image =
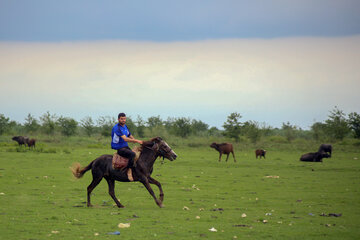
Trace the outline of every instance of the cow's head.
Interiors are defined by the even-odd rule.
[[[212,148],[216,148],[217,146],[218,145],[214,142],[209,146]]]

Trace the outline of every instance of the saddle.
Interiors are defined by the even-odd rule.
[[[127,167],[129,160],[128,158],[121,156],[116,152],[113,155],[112,161],[112,165],[114,169],[117,169],[122,170]],[[128,167],[127,174],[129,181],[134,181],[132,174],[132,169]],[[136,155],[134,159],[134,164],[135,164],[139,157],[140,153],[138,149],[134,149],[134,151]]]
[[[116,151],[113,155],[112,164],[113,168],[116,169],[122,169],[126,167],[127,167],[129,160],[129,159],[119,155]]]

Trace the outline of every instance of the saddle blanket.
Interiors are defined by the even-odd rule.
[[[116,151],[113,155],[112,164],[113,168],[116,169],[121,169],[127,167],[129,159],[122,156],[120,156]]]
[[[112,163],[113,168],[116,169],[125,169],[123,168],[127,167],[129,159],[119,155],[116,151],[113,156]],[[134,181],[132,174],[132,171],[130,167],[127,171],[127,174],[129,181]]]

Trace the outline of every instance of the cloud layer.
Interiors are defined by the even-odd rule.
[[[360,111],[360,98],[358,94],[360,87],[360,36],[336,38],[285,38],[265,40],[257,39],[231,39],[191,42],[156,43],[152,42],[111,41],[44,43],[0,42],[0,100],[1,112],[19,121],[23,121],[28,112],[38,116],[48,110],[59,115],[70,116],[79,119],[85,116],[117,115],[118,111],[124,111],[133,116],[139,115],[145,117],[160,115],[165,119],[169,116],[187,116],[205,121],[211,125],[220,127],[230,113],[236,111],[241,113],[245,120],[254,120],[267,123],[273,126],[281,126],[282,122],[288,121],[305,128],[312,124],[315,119],[319,121],[326,119],[329,110],[336,106],[346,111]]]
[[[2,0],[0,11],[0,41],[63,41],[116,39],[166,41],[189,41],[209,39],[234,38],[263,38],[309,36],[340,36],[360,34],[360,2],[356,0],[309,0],[295,1],[273,0],[215,0],[199,1],[187,0],[179,1],[157,0],[153,1],[141,0],[133,1],[125,0],[121,1],[107,0],[79,0],[75,1],[67,0],[58,1],[40,0],[33,1],[23,0]]]

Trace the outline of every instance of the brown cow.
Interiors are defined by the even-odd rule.
[[[232,153],[234,160],[235,163],[236,161],[233,149],[233,145],[230,143],[224,143],[218,144],[214,142],[214,143],[211,144],[210,147],[215,149],[220,153],[219,160],[220,163],[221,159],[222,154],[227,154],[226,163],[228,160],[230,152],[231,153]]]
[[[29,148],[31,147],[35,148],[36,139],[31,138],[33,139],[27,139],[26,144],[27,144]]]
[[[259,155],[261,160],[261,157],[264,157],[265,159],[266,150],[261,149],[257,149],[256,151],[255,149],[255,154],[257,159]]]

